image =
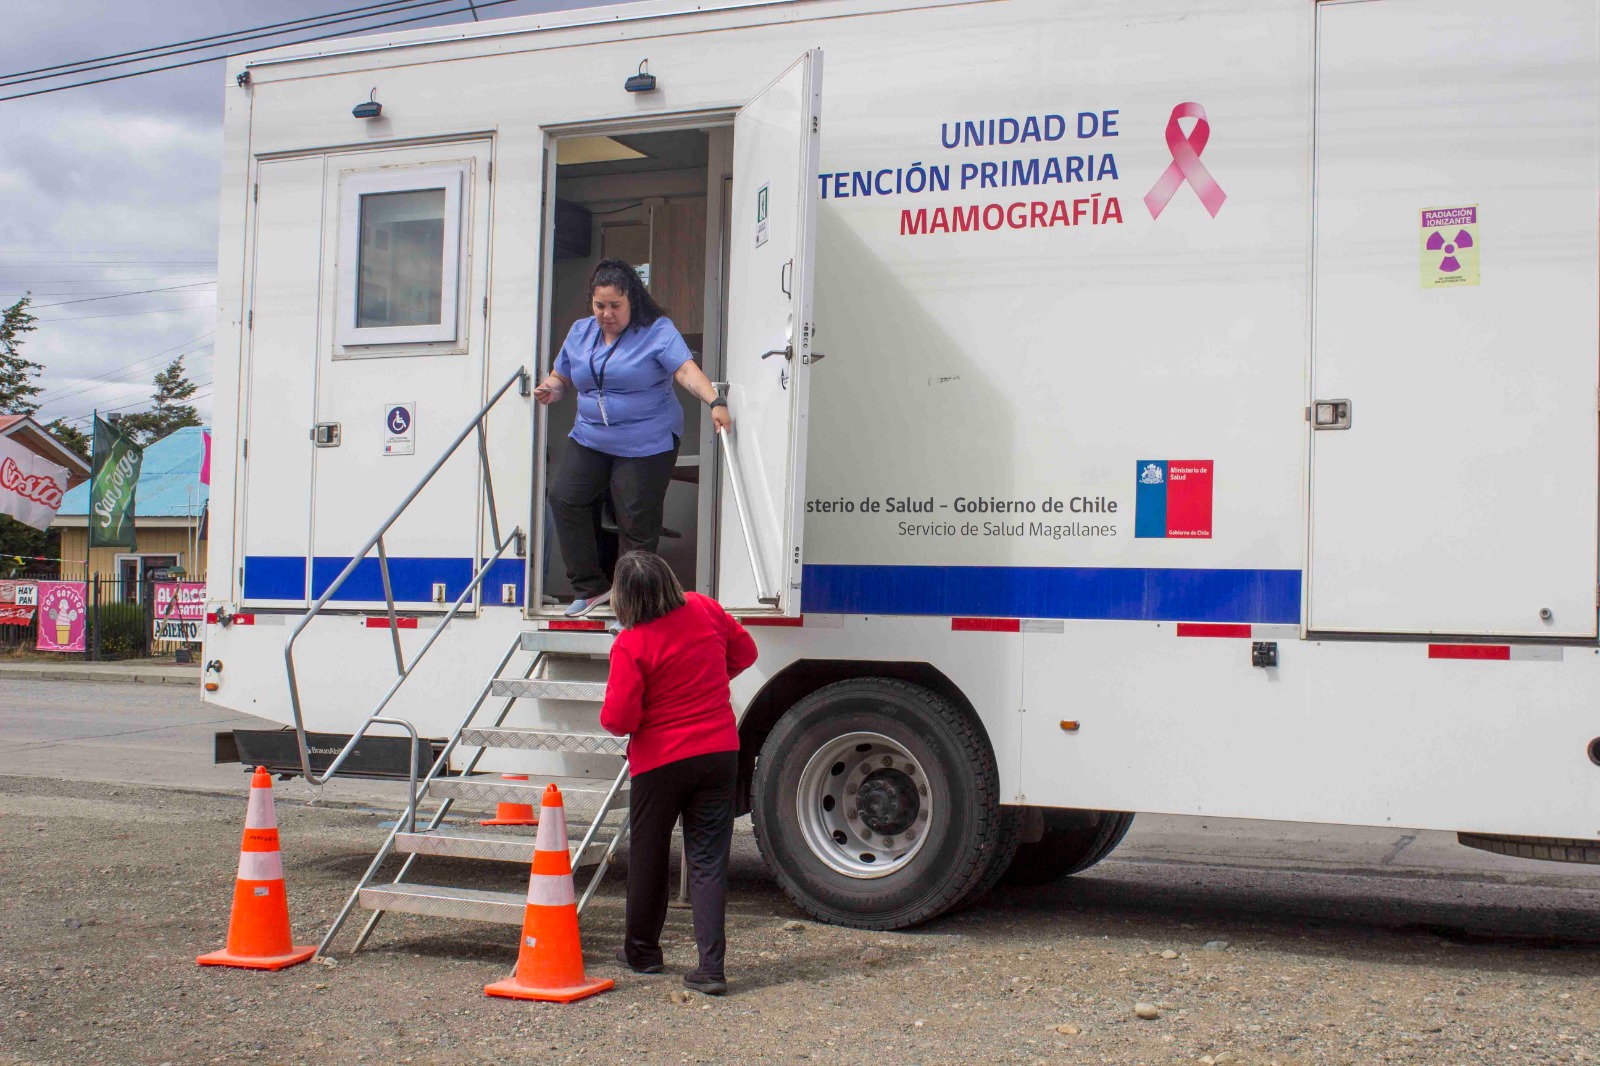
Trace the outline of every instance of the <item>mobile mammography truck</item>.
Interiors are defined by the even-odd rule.
[[[788,894],[814,916],[879,929],[913,924],[973,898],[1002,874],[1039,881],[1085,868],[1111,851],[1137,811],[1455,830],[1470,844],[1545,858],[1600,860],[1597,403],[1600,380],[1600,11],[1591,0],[656,0],[283,49],[233,61],[227,90],[218,347],[216,423],[206,659],[210,701],[299,728],[221,738],[225,756],[291,769],[432,774],[427,794],[464,805],[527,795],[551,775],[596,785],[596,825],[626,791],[593,713],[608,639],[603,620],[560,617],[570,591],[546,515],[545,482],[574,416],[528,396],[586,306],[586,276],[607,255],[634,262],[731,406],[733,433],[721,438],[691,397],[661,550],[680,575],[755,626],[761,661],[734,684],[748,803],[765,857]],[[396,850],[505,859],[521,838],[463,834],[437,819],[397,831]],[[490,915],[483,898],[443,902],[402,882],[360,890],[371,908]]]

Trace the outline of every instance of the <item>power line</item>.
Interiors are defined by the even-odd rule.
[[[163,313],[170,313],[186,311],[207,310],[213,307],[212,303],[169,308],[162,308],[139,311],[103,314],[99,315],[77,316],[65,318],[39,318],[40,324],[59,324],[117,317],[127,317]]]
[[[120,53],[0,75],[0,83],[16,83],[41,79],[24,77],[28,75],[44,75],[52,71],[64,71],[73,67],[87,67],[94,64],[105,66],[122,65],[111,61],[134,62],[139,60],[125,57],[142,56],[146,53],[180,46],[203,45],[207,42],[213,42],[213,46],[220,46],[226,38],[250,34],[272,36],[265,31],[280,30],[285,33],[294,32],[283,27],[305,28],[299,23],[314,22],[335,16],[392,7],[404,0],[385,0],[385,2],[358,8],[353,8],[240,30],[148,47]],[[64,77],[68,74],[53,74],[48,77]],[[430,0],[437,5],[448,0]],[[144,58],[159,58],[159,56],[144,56]]]
[[[0,102],[23,99],[70,89],[100,84],[207,63],[226,58],[229,53],[222,54],[87,80],[0,97]],[[469,11],[467,6],[403,19],[372,24],[355,28],[363,33],[395,26],[430,20]],[[302,38],[273,46],[284,47],[348,36],[348,31],[341,30],[333,33]],[[476,0],[475,7],[479,10],[516,2],[520,0]],[[78,73],[86,73],[97,68],[86,68]],[[245,43],[251,38],[245,38],[233,43]],[[273,33],[262,36],[278,36]]]
[[[113,259],[103,258],[102,253],[87,252],[79,253],[3,250],[0,254],[6,257],[26,257],[49,256],[54,257],[48,261],[37,261],[24,265],[37,266],[49,261],[69,266],[87,266],[117,264],[159,265],[212,265],[215,261],[215,257],[177,260],[158,260],[146,258],[124,259]]]
[[[107,414],[154,403],[153,397],[104,408],[99,408],[71,418],[58,418],[51,421],[60,421],[69,425],[91,421],[97,413]],[[211,397],[213,390],[212,381],[209,379],[202,383],[196,383],[196,392],[181,402],[188,403],[194,400]]]
[[[84,294],[84,298],[45,304],[33,304],[30,309],[40,309],[84,302],[95,302],[101,300],[180,290],[215,284],[214,282],[193,282],[185,284],[160,288],[105,294]]]
[[[180,349],[190,349],[179,354],[176,358],[183,358],[203,351],[210,345],[200,344],[214,336],[214,330],[187,341],[133,361],[97,377],[80,379],[74,383],[43,391],[35,400],[41,408],[112,385],[133,383],[131,378],[121,376],[135,371],[141,367],[148,367]],[[199,348],[190,348],[199,343]]]

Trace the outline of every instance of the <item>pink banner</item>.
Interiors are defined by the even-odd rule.
[[[37,585],[38,593],[38,649],[43,651],[82,652],[85,648],[86,614],[86,584],[81,582],[38,581]]]
[[[156,582],[154,586],[154,615],[157,620],[203,621],[205,614],[205,584],[201,582]]]
[[[1185,182],[1189,184],[1211,216],[1215,217],[1226,199],[1226,195],[1201,162],[1200,157],[1209,140],[1210,128],[1204,108],[1199,103],[1185,102],[1173,107],[1165,132],[1165,140],[1173,160],[1144,198],[1152,217],[1157,218]],[[1191,133],[1185,137],[1179,123],[1179,118],[1195,118],[1196,123]]]

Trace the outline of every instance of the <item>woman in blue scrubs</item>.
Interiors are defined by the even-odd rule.
[[[620,536],[619,555],[636,550],[655,552],[660,536],[666,491],[674,469],[684,425],[682,408],[673,390],[674,382],[711,407],[711,416],[719,431],[732,425],[726,403],[693,359],[685,341],[646,290],[636,271],[623,260],[603,259],[588,282],[592,316],[574,323],[549,375],[534,391],[539,404],[550,405],[576,390],[577,414],[569,443],[551,479],[548,495],[569,578],[577,597],[565,613],[581,615],[609,599],[609,580],[600,562],[598,506],[609,490]]]

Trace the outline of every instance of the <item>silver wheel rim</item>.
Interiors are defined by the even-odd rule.
[[[834,871],[858,879],[880,878],[900,870],[915,857],[925,843],[933,814],[933,798],[926,773],[916,758],[902,745],[881,733],[854,732],[829,741],[812,756],[800,774],[796,800],[798,821],[807,845],[818,859]]]

